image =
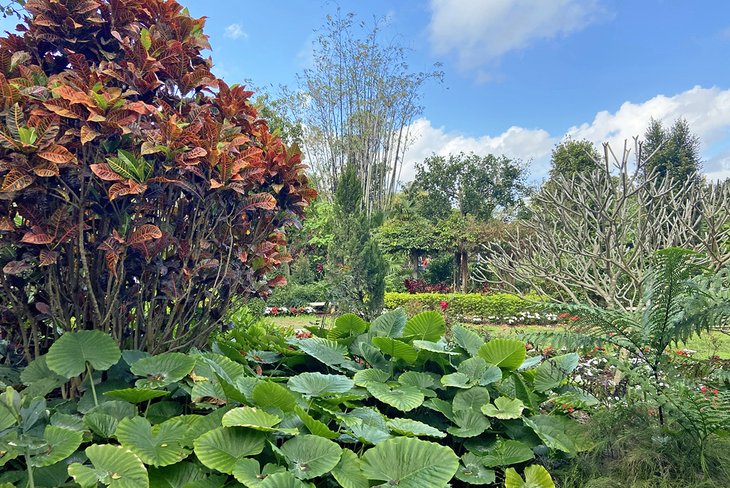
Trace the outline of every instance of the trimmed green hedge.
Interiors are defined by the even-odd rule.
[[[521,312],[535,309],[535,303],[511,294],[505,293],[480,294],[476,293],[465,294],[455,293],[444,294],[436,293],[418,293],[414,294],[395,292],[385,292],[385,307],[390,310],[400,307],[408,309],[422,308],[432,310],[440,310],[440,302],[445,300],[448,304],[448,311],[455,314],[480,317],[484,319],[491,317],[503,317],[514,316]],[[538,300],[537,295],[533,299]]]

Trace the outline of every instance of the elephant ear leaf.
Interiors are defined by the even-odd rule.
[[[68,474],[83,488],[97,487],[99,482],[111,488],[149,488],[148,474],[142,461],[133,453],[122,446],[93,444],[84,451],[94,468],[78,463],[73,463],[68,466]]]
[[[97,330],[83,330],[75,332],[68,332],[60,336],[50,348],[46,358],[46,364],[52,371],[66,378],[70,378],[80,375],[86,368],[87,363],[96,371],[105,371],[118,362],[121,356],[121,352],[113,338],[109,335]]]
[[[365,452],[362,458],[362,466],[363,474],[371,481],[382,482],[383,487],[393,485],[400,488],[445,487],[455,474],[459,466],[459,459],[450,448],[432,442],[406,437],[397,437],[382,442]]]
[[[487,362],[499,367],[504,370],[513,371],[520,367],[524,361],[526,356],[525,344],[521,341],[513,339],[496,338],[490,341],[480,347],[477,354]]]
[[[442,338],[445,332],[445,321],[442,315],[434,311],[426,311],[418,314],[409,319],[405,325],[403,333],[403,337],[408,339],[435,342]]]
[[[524,481],[514,468],[508,468],[505,472],[505,488],[555,488],[555,485],[549,473],[543,466],[537,465],[531,465],[525,469],[525,477]]]
[[[191,452],[183,447],[187,443],[188,426],[181,421],[174,418],[152,427],[147,419],[141,417],[123,418],[119,423],[116,430],[116,436],[122,445],[130,450],[147,464],[158,467],[172,465],[186,458]]]
[[[324,475],[329,472],[339,464],[342,453],[342,448],[334,442],[315,435],[300,435],[289,440],[282,445],[280,449],[289,464],[289,469],[298,479],[309,479]]]

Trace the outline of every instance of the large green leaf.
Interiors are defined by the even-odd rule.
[[[456,473],[456,478],[469,484],[474,485],[494,484],[496,477],[494,470],[486,468],[479,457],[471,453],[466,453],[461,459],[461,463]]]
[[[521,341],[513,339],[498,338],[490,341],[480,347],[477,354],[489,363],[509,371],[515,370],[521,366],[526,356],[525,344]]]
[[[505,472],[505,488],[555,488],[555,485],[547,470],[543,466],[537,465],[531,465],[525,469],[525,480],[523,480],[514,468],[508,468]]]
[[[219,427],[200,436],[194,442],[194,451],[199,460],[206,466],[230,475],[237,462],[246,457],[261,453],[263,449],[266,435],[264,433],[249,429],[237,427]]]
[[[478,436],[487,430],[491,425],[489,421],[481,412],[473,410],[461,410],[459,411],[454,411],[452,419],[456,426],[449,427],[447,431],[454,436],[459,437],[466,438]]]
[[[401,374],[398,378],[398,382],[403,385],[415,386],[424,389],[430,389],[436,387],[439,379],[436,374],[409,370]]]
[[[336,367],[346,361],[347,347],[335,341],[318,337],[309,338],[297,341],[296,343],[300,350],[328,366]]]
[[[236,479],[238,481],[248,488],[256,487],[260,485],[264,479],[273,474],[286,471],[284,467],[267,463],[262,470],[259,463],[256,459],[247,458],[240,461],[237,464],[233,469],[233,475]]]
[[[393,407],[401,411],[406,412],[414,409],[420,406],[424,400],[424,396],[419,388],[412,386],[406,386],[400,385],[393,388],[385,384],[372,383],[367,385],[367,389],[376,399]]]
[[[465,360],[457,366],[457,371],[469,377],[469,381],[475,382],[480,380],[487,371],[487,363],[483,358],[476,356]]]
[[[261,381],[252,389],[252,397],[254,402],[260,407],[266,409],[274,408],[286,412],[292,411],[296,404],[295,396],[285,387],[276,383],[265,381]]]
[[[404,361],[407,363],[414,363],[418,357],[418,351],[411,345],[399,340],[388,337],[374,337],[371,342],[385,354],[390,356],[395,359],[399,359]]]
[[[353,380],[343,375],[324,374],[317,372],[306,372],[289,378],[287,385],[290,390],[298,392],[308,396],[321,396],[333,393],[344,393],[349,391],[353,388],[354,384]]]
[[[136,454],[145,464],[159,467],[174,464],[184,459],[190,454],[190,450],[186,449],[188,429],[187,425],[178,419],[173,418],[160,424],[152,426],[147,419],[140,417],[124,418],[120,421],[116,430],[116,436],[120,443]]]
[[[76,451],[81,443],[83,438],[82,432],[52,425],[47,425],[44,430],[43,437],[45,445],[41,452],[31,457],[30,462],[31,466],[38,467],[50,466],[68,457]]]
[[[370,334],[378,336],[397,338],[402,336],[403,330],[407,320],[407,316],[404,310],[399,308],[381,315],[374,320],[373,320],[370,326]]]
[[[348,449],[343,449],[339,463],[332,469],[331,474],[343,488],[369,488],[369,483],[362,471],[361,461],[357,455],[352,451]]]
[[[477,355],[479,349],[484,343],[484,339],[476,333],[458,324],[452,328],[453,340],[470,355],[473,356]]]
[[[531,448],[527,445],[521,442],[514,440],[500,440],[481,458],[481,462],[488,467],[498,467],[507,466],[524,462],[534,458],[534,454]]]
[[[267,476],[256,488],[314,488],[313,485],[304,482],[297,478],[291,472],[279,472]]]
[[[202,484],[213,480],[207,479],[207,475],[203,468],[196,464],[184,461],[176,464],[160,468],[150,468],[149,473],[150,485],[154,488],[186,488],[194,486],[202,488]],[[222,483],[218,485],[214,485],[214,488],[222,487]]]
[[[335,321],[334,326],[328,331],[327,338],[331,340],[336,340],[356,336],[365,332],[368,326],[367,322],[360,317],[351,313],[350,313],[339,316]]]
[[[364,443],[377,444],[391,437],[385,418],[379,411],[373,408],[362,407],[351,410],[348,414],[337,416],[351,431],[354,437]]]
[[[451,349],[451,345],[446,342],[442,340],[435,342],[423,340],[413,340],[412,345],[418,350],[423,350],[437,354],[447,355],[452,356],[457,356],[461,354],[460,352]]]
[[[195,358],[179,352],[170,352],[137,360],[130,368],[132,373],[145,378],[138,379],[135,385],[139,388],[160,388],[179,381],[192,372],[196,362]]]
[[[458,458],[450,448],[430,442],[408,437],[400,437],[387,440],[368,450],[362,457],[362,467],[364,475],[370,480],[382,482],[386,486],[397,486],[401,488],[444,488],[457,471],[459,464]]]
[[[120,389],[104,392],[103,395],[109,397],[125,401],[131,403],[140,403],[168,395],[171,392],[164,390],[155,390],[144,388],[126,388],[124,389]]]
[[[331,430],[325,423],[318,420],[313,417],[306,411],[300,407],[295,407],[295,412],[302,421],[307,429],[311,434],[329,439],[335,439],[340,436],[338,433]]]
[[[100,483],[113,488],[149,488],[148,474],[142,461],[133,453],[123,446],[107,445],[98,445],[94,444],[86,448],[85,452],[93,467],[93,468],[77,463],[69,464],[68,469],[69,475],[83,488],[95,487]]]
[[[445,332],[445,321],[443,317],[440,313],[433,311],[426,311],[418,314],[409,319],[406,323],[403,332],[403,337],[408,339],[435,342],[442,338]]]
[[[374,382],[375,383],[385,383],[390,377],[390,373],[379,369],[372,368],[368,368],[355,373],[353,379],[355,385],[362,387],[366,387],[368,383]]]
[[[458,391],[454,397],[452,404],[453,412],[467,410],[472,410],[479,411],[484,405],[488,404],[490,397],[488,390],[483,387],[473,387],[469,389]]]
[[[48,366],[46,360],[46,355],[41,355],[32,361],[21,371],[20,376],[21,380],[24,385],[28,386],[36,382],[43,381],[52,380],[53,383],[62,384],[66,382],[66,377],[59,375],[51,370]]]
[[[388,421],[387,424],[392,431],[401,435],[418,437],[422,436],[442,438],[446,436],[446,434],[432,426],[415,420],[403,418],[396,418]]]
[[[96,330],[84,330],[75,332],[68,332],[60,336],[50,348],[46,358],[47,366],[54,372],[66,378],[77,376],[84,372],[87,362],[94,370],[101,371],[106,370],[118,362],[121,356],[121,352],[113,338],[109,334]]]
[[[485,415],[503,420],[508,419],[515,419],[520,418],[525,405],[518,399],[513,399],[503,396],[502,396],[494,400],[494,405],[488,404],[483,406],[481,410]]]
[[[545,415],[538,415],[527,418],[523,418],[523,422],[533,430],[548,448],[555,449],[573,454],[578,451],[578,447],[572,435],[568,419]]]
[[[457,388],[471,388],[470,378],[466,374],[459,372],[452,373],[442,376],[440,381],[443,386]]]
[[[293,438],[284,443],[280,449],[288,463],[290,471],[292,471],[297,478],[304,479],[311,479],[322,475],[329,472],[339,463],[342,452],[340,446],[329,440],[313,435],[303,435]]]
[[[297,434],[298,430],[294,428],[279,428],[275,427],[282,421],[281,417],[266,412],[260,409],[253,407],[245,406],[243,407],[235,408],[227,412],[222,419],[222,425],[225,427],[244,427],[264,432],[273,432],[277,431],[289,434]]]
[[[558,356],[549,359],[538,366],[535,376],[534,383],[534,387],[536,391],[543,392],[559,387],[563,382],[567,380],[572,372],[577,367],[579,360],[579,355],[574,353]]]

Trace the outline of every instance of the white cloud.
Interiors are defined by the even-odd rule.
[[[605,12],[597,0],[553,0],[545,1],[523,0],[431,0],[432,19],[429,27],[432,46],[439,55],[456,50],[461,67],[469,69],[477,67],[488,61],[494,60],[510,51],[527,47],[536,40],[565,36],[582,29],[599,19]]]
[[[688,122],[692,131],[700,138],[702,155],[704,159],[703,172],[711,179],[722,179],[730,176],[730,89],[696,87],[673,96],[658,95],[642,103],[625,102],[615,112],[603,111],[596,114],[593,121],[570,127],[563,133],[552,134],[542,129],[530,129],[514,126],[496,136],[486,135],[474,137],[448,131],[442,127],[433,127],[429,119],[419,119],[412,124],[411,131],[415,141],[406,154],[402,177],[403,182],[412,180],[415,173],[415,163],[422,161],[431,154],[445,155],[450,153],[467,152],[502,154],[530,162],[529,169],[532,179],[539,180],[545,177],[549,168],[550,154],[554,145],[567,135],[575,139],[587,139],[598,145],[610,141],[615,151],[623,146],[623,141],[644,133],[651,117],[670,126],[676,118],[684,117]]]
[[[224,33],[224,37],[232,39],[247,39],[248,35],[243,29],[241,25],[236,23],[226,26]]]

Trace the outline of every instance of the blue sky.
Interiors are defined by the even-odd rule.
[[[468,151],[503,153],[528,163],[533,180],[546,174],[551,148],[566,135],[619,145],[625,137],[642,133],[651,116],[670,123],[683,115],[701,138],[705,171],[711,178],[730,177],[730,2],[722,0],[686,1],[654,0],[631,1],[603,0],[340,0],[342,10],[355,12],[361,21],[386,16],[390,19],[384,35],[411,49],[409,63],[413,70],[426,70],[439,61],[445,73],[444,83],[430,83],[423,93],[423,115],[411,128],[418,137],[406,157],[409,166],[433,152]],[[285,84],[295,87],[297,74],[309,65],[316,28],[322,25],[326,14],[334,12],[338,4],[316,0],[277,0],[269,2],[246,2],[238,0],[180,0],[194,16],[207,16],[206,32],[210,37],[215,72],[231,84],[249,79],[259,86]]]

